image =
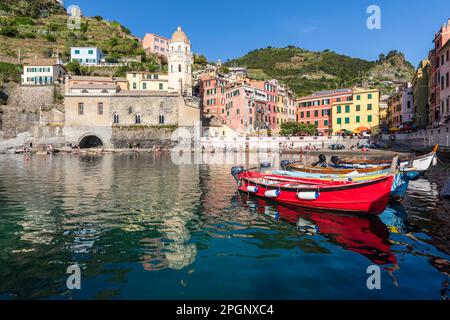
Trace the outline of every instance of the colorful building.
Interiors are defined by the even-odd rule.
[[[317,92],[310,96],[300,98],[295,101],[298,107],[297,112],[297,121],[306,124],[312,124],[316,126],[320,134],[327,135],[331,135],[333,131],[332,116],[332,105],[336,103],[340,104],[351,103],[352,97],[352,89],[337,89],[339,90]]]
[[[168,91],[168,74],[162,73],[138,72],[128,72],[127,75],[127,79],[129,86],[129,90],[156,91]]]
[[[439,67],[440,81],[440,92],[439,96],[441,105],[440,106],[440,124],[447,124],[450,120],[450,41],[447,41],[437,52],[437,57],[440,61]],[[448,31],[450,34],[450,27]]]
[[[221,111],[224,105],[225,101],[224,97],[226,88],[230,85],[230,81],[227,79],[218,75],[212,74],[204,74],[199,77],[199,95],[201,99],[201,102],[203,113],[206,114],[217,116],[221,115]]]
[[[96,47],[72,47],[71,50],[71,61],[77,61],[82,65],[88,65],[86,66],[92,65],[94,66],[99,64],[103,61],[104,57],[102,50]]]
[[[263,117],[262,122],[263,120],[264,124],[262,128],[266,129],[271,132],[277,132],[279,125],[277,125],[277,112],[278,98],[277,89],[278,83],[276,80],[266,81],[257,81],[253,80],[249,82],[253,87],[262,91],[265,93],[267,99]],[[261,110],[260,113],[262,115]]]
[[[429,80],[428,75],[428,70],[430,67],[430,61],[427,59],[425,59],[420,62],[419,66],[416,71],[414,77],[412,81],[413,97],[414,116],[413,120],[414,124],[417,128],[423,129],[427,127],[428,123],[429,106],[428,97],[429,96],[428,92],[429,88],[428,84]]]
[[[337,101],[332,104],[332,128],[334,135],[344,131],[355,132],[360,128],[367,128],[373,135],[379,132],[379,115],[380,111],[379,104],[380,94],[378,89],[371,89],[355,88],[353,90],[353,94],[352,98],[346,101]]]
[[[442,72],[441,67],[445,68],[445,54],[443,61],[443,56],[441,50],[447,43],[450,38],[450,18],[435,35],[433,42],[434,42],[434,49],[430,51],[429,59],[431,63],[430,74],[430,89],[429,98],[430,108],[430,125],[433,127],[438,127],[441,123],[441,112],[442,104],[440,99],[441,95],[440,93],[442,85]],[[445,80],[445,70],[444,72],[444,82]]]
[[[65,79],[67,72],[66,70],[58,59],[31,59],[23,61],[23,70],[21,80],[22,85],[50,85],[58,83],[63,83]]]
[[[402,101],[402,97],[401,92],[397,91],[396,93],[389,97],[387,102],[388,106],[388,115],[389,131],[393,132],[396,131],[400,130],[402,119],[401,120]]]
[[[144,50],[148,53],[159,55],[164,57],[167,58],[169,49],[169,44],[170,40],[167,38],[154,34],[146,34],[142,42]]]
[[[391,131],[395,131],[402,128],[409,127],[413,125],[414,118],[413,97],[413,89],[411,84],[407,83],[398,87],[395,94],[388,98],[388,104],[389,122]]]

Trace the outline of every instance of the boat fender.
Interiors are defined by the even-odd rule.
[[[299,192],[297,195],[299,199],[304,200],[316,200],[320,197],[320,193],[318,192]]]
[[[251,193],[257,193],[258,191],[258,187],[254,186],[247,186],[247,191]]]
[[[265,197],[270,198],[276,198],[280,196],[281,192],[280,190],[269,190],[265,192]]]

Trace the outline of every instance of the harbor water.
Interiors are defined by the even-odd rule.
[[[390,205],[381,216],[362,217],[286,207],[238,194],[230,170],[234,164],[173,163],[170,155],[131,154],[32,156],[0,154],[0,299],[432,299],[439,300],[446,296],[450,266],[450,243],[448,238],[450,222],[450,200],[439,199],[439,194],[449,175],[450,169],[441,163],[417,181],[412,181],[404,203]],[[77,264],[81,269],[81,290],[70,290],[67,286],[67,267]],[[368,290],[367,279],[371,276],[366,272],[370,266],[378,266],[381,272],[381,290]],[[308,164],[316,159],[303,158]]]

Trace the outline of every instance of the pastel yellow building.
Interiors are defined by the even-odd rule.
[[[127,80],[129,84],[129,90],[152,91],[168,91],[168,74],[161,73],[139,72],[131,72],[127,74]]]
[[[332,104],[332,129],[334,134],[341,132],[344,130],[356,133],[357,129],[364,127],[370,130],[372,134],[378,133],[380,124],[379,120],[380,112],[380,107],[379,103],[380,97],[379,89],[369,89],[355,88],[353,91],[352,101],[336,102]]]
[[[288,117],[287,116],[288,107],[287,109],[287,98],[285,94],[280,92],[278,93],[277,102],[277,130],[275,131],[279,132],[281,125],[282,124],[286,122],[287,122]]]

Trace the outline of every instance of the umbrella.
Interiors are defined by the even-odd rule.
[[[338,131],[337,130],[336,134],[351,134],[352,132],[346,129],[342,129]]]
[[[368,132],[372,131],[368,128],[364,126],[360,126],[362,127],[359,127],[352,132],[358,134],[364,132]]]

